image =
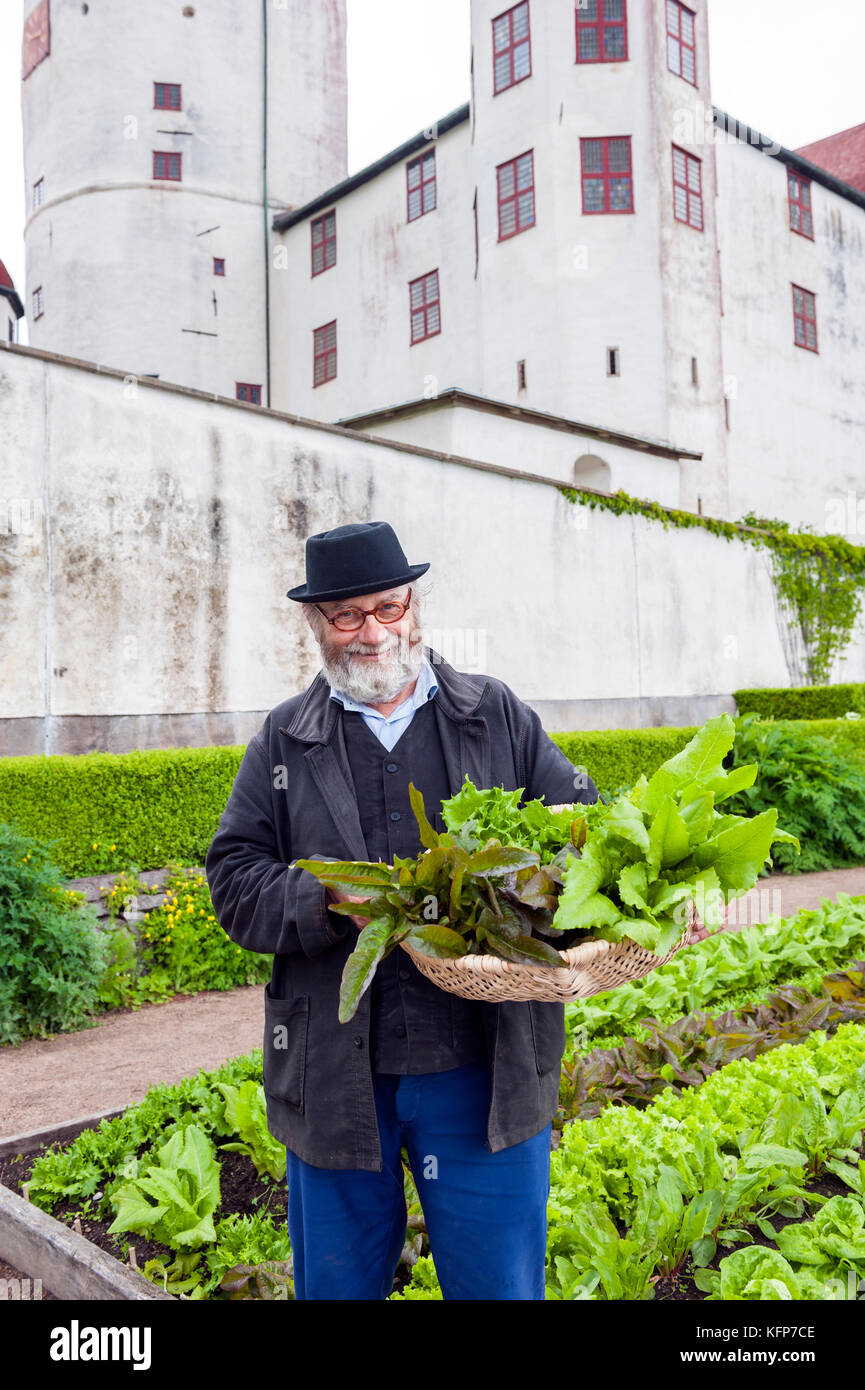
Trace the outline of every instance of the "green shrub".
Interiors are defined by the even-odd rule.
[[[0,1044],[12,1044],[31,1036],[43,1036],[84,1026],[95,1008],[99,983],[106,967],[107,943],[98,929],[95,912],[84,906],[79,895],[64,890],[59,869],[52,863],[45,849],[13,826],[0,824]]]
[[[71,756],[0,758],[0,820],[16,821],[24,831],[49,843],[52,856],[68,877],[119,871],[133,865],[141,870],[202,863],[227,801],[244,751],[242,746]],[[605,798],[634,784],[642,772],[648,775],[688,743],[696,727],[655,727],[642,729],[560,732],[550,736],[575,766],[585,768]],[[800,721],[793,726],[813,735],[829,736],[846,755],[865,764],[865,722],[842,719]]]
[[[552,733],[550,737],[577,768],[584,767],[604,797],[632,786],[643,772],[648,778],[657,768],[685,746],[697,731],[697,726]]]
[[[28,833],[51,843],[53,855],[68,877],[110,872],[134,863],[141,870],[163,867],[170,862],[200,865],[215,832],[244,752],[243,746],[129,752],[117,755],[98,753],[76,756],[45,756],[0,759],[0,819],[14,820]]]
[[[859,683],[789,688],[761,688],[736,690],[734,694],[739,714],[755,713],[767,718],[786,719],[823,719],[844,717],[849,710],[865,714],[865,684]]]
[[[728,811],[751,816],[775,806],[780,824],[800,840],[801,852],[782,842],[771,847],[773,864],[784,871],[801,872],[865,864],[865,769],[830,739],[803,734],[787,724],[761,720],[753,713],[738,718],[732,757],[734,766],[757,762],[759,769],[755,783],[729,800]]]

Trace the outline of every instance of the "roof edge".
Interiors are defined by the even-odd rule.
[[[277,215],[272,221],[272,231],[283,231],[340,199],[372,179],[385,170],[469,119],[471,104],[467,102],[375,161],[302,206]],[[429,131],[436,132],[431,138]]]
[[[865,210],[865,193],[839,179],[823,168],[766,136],[717,107],[713,107],[715,123],[744,143],[790,167]]]
[[[443,404],[454,406],[461,404],[496,415],[518,418],[564,432],[584,435],[647,453],[676,460],[685,459],[696,461],[702,459],[703,454],[677,448],[671,444],[638,436],[623,431],[573,420],[534,408],[515,404],[476,394],[457,387],[450,387],[437,392],[436,396],[419,398],[340,419],[337,423],[347,429],[364,430],[368,424],[413,413],[419,413]]]

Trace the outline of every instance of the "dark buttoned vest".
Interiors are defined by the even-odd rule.
[[[393,863],[394,855],[413,858],[423,850],[409,796],[409,781],[421,791],[429,820],[438,831],[446,829],[440,812],[441,802],[451,795],[432,700],[428,700],[417,710],[393,749],[388,751],[369,729],[358,711],[340,710],[361,825],[370,861]],[[397,947],[379,964],[371,989],[371,1058],[373,1071],[395,1074],[417,1074],[447,1070],[488,1059],[481,1003],[462,999],[438,988],[419,972],[406,952]]]

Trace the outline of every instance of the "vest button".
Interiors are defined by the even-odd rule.
[[[401,813],[397,811],[392,811],[390,814],[391,821],[399,821],[401,818]]]
[[[386,765],[386,771],[390,773],[395,773],[398,769],[398,764],[389,761]]]
[[[363,1039],[360,1035],[356,1035],[353,1040],[354,1048],[362,1048],[363,1043]]]
[[[410,976],[410,971],[406,969],[400,968],[398,974],[400,980],[405,981],[409,980]]]

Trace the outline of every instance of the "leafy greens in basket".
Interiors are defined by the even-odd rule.
[[[476,789],[467,778],[458,795],[441,804],[448,831],[440,836],[427,821],[421,793],[410,784],[410,796],[425,851],[416,859],[395,858],[394,865],[306,860],[296,863],[341,893],[369,895],[366,901],[333,903],[331,910],[369,919],[344,969],[340,994],[339,1021],[351,1019],[382,958],[404,940],[420,953],[444,959],[483,951],[516,963],[561,966],[554,940],[562,947],[587,934],[616,942],[628,937],[660,958],[682,937],[687,901],[696,899],[707,926],[719,925],[721,905],[752,887],[776,840],[798,846],[796,838],[776,828],[777,811],[771,808],[752,818],[719,812],[715,804],[755,782],[757,764],[725,771],[722,761],[733,745],[735,726],[727,713],[704,724],[684,749],[615,800],[553,813],[538,801],[518,808],[519,793]]]

